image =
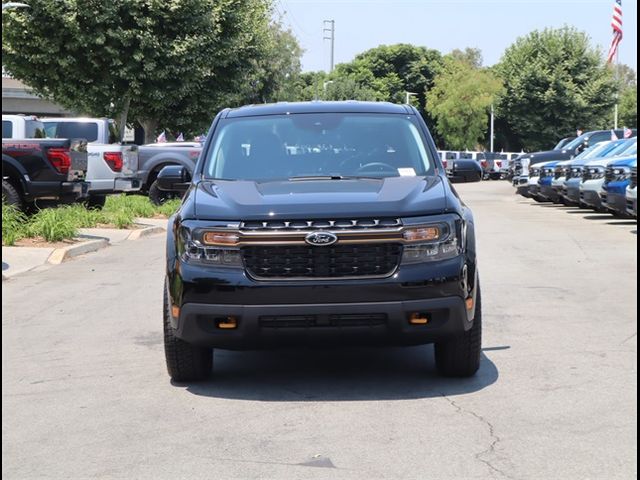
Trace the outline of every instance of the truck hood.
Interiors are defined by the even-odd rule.
[[[564,150],[557,150],[536,152],[528,154],[522,155],[519,159],[529,159],[530,165],[537,164],[541,162],[552,161],[556,161],[569,160],[575,155],[573,150]]]
[[[270,181],[266,182],[217,180],[211,181],[200,181],[195,188],[194,214],[197,219],[208,220],[236,220],[294,219],[362,217],[395,217],[429,215],[443,213],[447,207],[445,191],[442,178],[438,176],[424,177],[395,177],[380,179],[310,180],[298,181]]]

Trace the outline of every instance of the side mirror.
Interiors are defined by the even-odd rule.
[[[165,191],[184,192],[188,190],[191,179],[191,175],[185,167],[178,165],[170,165],[163,168],[159,173],[157,179],[159,189]]]

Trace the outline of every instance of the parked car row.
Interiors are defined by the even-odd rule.
[[[52,200],[59,204],[81,201],[91,207],[100,208],[104,205],[107,195],[122,192],[131,193],[140,192],[148,195],[154,203],[160,204],[172,195],[158,189],[156,179],[159,171],[166,165],[180,165],[192,172],[203,146],[197,142],[185,142],[150,144],[141,146],[121,143],[116,123],[112,119],[100,118],[71,118],[61,117],[43,118],[21,115],[3,115],[3,199],[21,209],[38,201]],[[58,158],[61,154],[55,148],[66,148],[77,164],[80,156],[84,156],[84,170],[67,168],[67,160]],[[74,171],[74,179],[62,178],[68,171]],[[60,147],[53,139],[65,139],[67,143]],[[58,167],[62,161],[62,170]]]
[[[615,137],[628,137],[615,140],[611,130],[589,132],[557,150],[554,157],[553,151],[525,155],[515,160],[513,182],[518,194],[542,202],[550,202],[576,206],[625,218],[637,217],[637,145],[636,130],[614,131]]]
[[[454,178],[459,181],[476,181],[476,178],[497,180],[507,178],[509,174],[509,167],[512,162],[523,153],[503,152],[498,153],[494,152],[462,151],[446,151],[442,150],[438,152],[449,177]]]

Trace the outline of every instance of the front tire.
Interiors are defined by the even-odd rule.
[[[96,210],[102,210],[105,205],[107,197],[106,195],[91,195],[83,201],[83,203],[87,209]]]
[[[443,342],[439,342],[435,344],[435,353],[436,367],[439,374],[448,377],[468,377],[472,376],[476,373],[480,365],[482,328],[482,318],[481,295],[479,287],[476,299],[474,322],[472,328],[457,337]]]
[[[202,381],[210,377],[212,371],[213,353],[211,348],[202,347],[196,346],[182,340],[175,335],[175,330],[172,326],[169,317],[170,313],[169,308],[168,296],[165,287],[164,300],[164,313],[163,317],[164,329],[164,346],[167,370],[172,380],[178,382]]]
[[[23,209],[23,201],[17,189],[10,183],[5,180],[2,180],[2,201],[7,204],[15,207],[16,209],[21,210]]]
[[[158,186],[158,182],[156,179],[151,185],[148,192],[148,196],[151,202],[155,205],[159,206],[163,205],[167,201],[173,199],[178,199],[182,197],[180,195],[173,192],[165,191],[161,190]]]

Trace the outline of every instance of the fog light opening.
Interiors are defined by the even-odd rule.
[[[230,316],[226,317],[216,318],[215,321],[216,327],[220,329],[233,329],[237,328],[237,323],[238,323],[236,318],[232,316]]]
[[[409,323],[413,325],[425,325],[429,323],[429,317],[426,313],[420,312],[414,312],[410,314],[409,319]]]

